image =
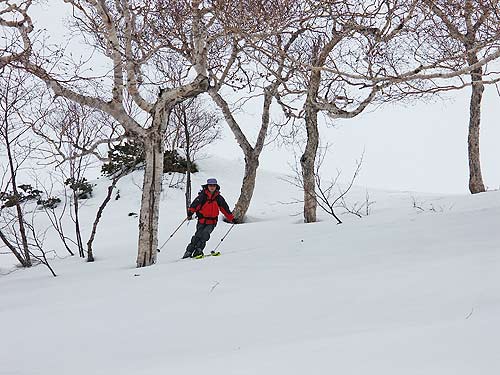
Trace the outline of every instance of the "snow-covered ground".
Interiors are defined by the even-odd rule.
[[[121,199],[112,200],[104,215],[94,246],[96,262],[89,264],[76,257],[51,261],[58,277],[54,279],[44,267],[18,271],[0,277],[0,375],[49,375],[264,374],[356,374],[495,375],[500,374],[500,191],[475,195],[438,195],[370,190],[371,214],[361,219],[348,215],[341,226],[323,212],[316,224],[301,224],[300,205],[285,204],[301,195],[275,174],[260,171],[247,225],[237,225],[221,244],[222,257],[179,261],[196,224],[186,223],[160,252],[157,266],[135,269],[137,218],[127,214],[139,210],[141,173],[130,175],[119,184]],[[232,207],[239,193],[242,166],[211,158],[201,162],[202,171],[195,176],[195,187],[211,176],[218,177],[223,194]],[[160,244],[164,242],[185,216],[183,191],[168,188],[162,195]],[[88,201],[82,211],[83,222],[91,222],[106,188],[105,181],[99,178],[95,198]],[[230,225],[221,221],[206,249],[217,247]],[[4,254],[0,258],[0,271],[7,274],[14,259]],[[354,188],[350,200],[362,202],[365,198],[365,188]],[[413,208],[414,202],[425,210]]]

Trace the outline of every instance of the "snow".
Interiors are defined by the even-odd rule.
[[[51,261],[58,277],[53,278],[43,266],[9,273],[13,256],[0,256],[0,325],[0,375],[201,374],[392,374],[487,375],[500,373],[500,230],[500,191],[494,191],[478,195],[439,195],[367,189],[374,204],[368,217],[341,216],[344,222],[341,226],[322,212],[318,224],[301,224],[300,205],[285,204],[301,194],[277,174],[260,170],[247,224],[237,225],[221,244],[220,240],[231,225],[220,221],[206,249],[220,245],[222,256],[196,260],[179,260],[194,229],[194,221],[184,225],[160,252],[157,265],[136,270],[137,218],[127,214],[139,211],[141,172],[126,177],[119,184],[121,199],[112,200],[103,217],[94,246],[96,263],[87,263],[76,257],[66,257],[62,248],[57,251],[63,258]],[[232,207],[239,193],[242,165],[214,158],[201,161],[202,171],[194,176],[195,187],[210,177],[218,177],[225,199]],[[165,241],[184,218],[184,198],[182,190],[166,189],[161,197],[160,244]],[[106,180],[97,179],[96,194],[82,210],[86,241],[94,215],[106,188]],[[366,188],[355,187],[349,200],[363,202]],[[47,245],[56,246],[56,239],[48,238]],[[413,208],[413,199],[425,210]]]

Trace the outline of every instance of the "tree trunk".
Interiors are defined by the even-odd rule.
[[[22,256],[17,250],[8,240],[1,230],[0,231],[0,238],[4,243],[11,251],[16,257],[23,267],[28,267],[26,263],[26,262]]]
[[[23,267],[31,267],[32,264],[29,251],[27,238],[26,231],[24,223],[24,217],[21,206],[19,200],[19,193],[17,187],[16,173],[16,169],[14,166],[14,161],[10,144],[8,136],[6,130],[6,146],[9,163],[10,170],[11,174],[11,184],[13,193],[16,198],[16,204],[17,218],[19,226],[19,230],[21,238],[23,248],[25,264],[24,262]]]
[[[77,244],[79,252],[79,256],[82,258],[86,257],[85,256],[81,234],[81,232],[79,222],[79,199],[77,195],[76,191],[73,191],[74,215],[75,213],[75,233],[77,241]]]
[[[259,164],[259,158],[263,148],[270,121],[270,108],[275,90],[277,85],[271,85],[265,88],[264,95],[264,99],[261,125],[255,146],[251,146],[236,120],[233,116],[228,104],[216,90],[209,90],[210,95],[222,111],[225,118],[237,141],[245,156],[245,173],[242,183],[240,195],[233,211],[235,218],[240,222],[244,222],[254,191],[256,179],[256,174]]]
[[[190,137],[187,117],[186,112],[187,111],[183,111],[183,121],[185,137],[186,145],[186,163],[187,167],[186,178],[186,189],[185,193],[186,205],[186,210],[190,206],[191,200],[192,183],[191,182],[191,166],[190,143]]]
[[[23,215],[21,206],[19,202],[17,202],[16,205],[17,215],[18,217],[19,229],[22,241],[23,248],[25,260],[26,262],[26,267],[30,267],[32,266],[27,239],[25,226],[24,223],[24,215]],[[16,188],[16,192],[13,194],[18,194]]]
[[[163,169],[163,138],[160,131],[155,132],[151,131],[146,139],[144,139],[145,159],[145,167],[143,187],[140,215],[138,247],[137,267],[142,267],[151,265],[156,262],[158,239],[158,229],[159,207]],[[153,126],[151,130],[159,128]]]
[[[108,186],[107,194],[104,200],[97,211],[95,219],[92,228],[91,234],[89,239],[87,243],[87,262],[94,262],[93,250],[92,245],[96,235],[97,227],[102,216],[103,211],[111,199],[112,193],[118,181],[118,180],[124,175],[120,173],[119,175],[114,177],[110,186]]]
[[[315,161],[319,143],[319,135],[317,119],[318,110],[310,103],[306,103],[305,108],[305,119],[307,134],[307,141],[305,150],[300,160],[302,169],[304,196],[304,222],[306,223],[317,222],[316,213],[317,205],[315,187]]]
[[[235,205],[233,213],[235,217],[239,222],[243,222],[247,211],[251,202],[255,186],[257,170],[259,165],[259,160],[258,156],[250,155],[245,155],[245,173],[243,178],[242,185],[239,198]]]
[[[485,187],[483,182],[480,163],[480,149],[479,145],[481,112],[481,105],[484,89],[484,85],[482,82],[482,68],[478,68],[471,72],[472,86],[472,93],[470,103],[470,114],[468,140],[469,175],[469,191],[473,194],[485,191]],[[473,64],[478,61],[475,55],[473,58],[469,58],[469,64]]]
[[[316,182],[315,175],[315,163],[319,142],[318,117],[319,110],[316,105],[321,79],[321,70],[311,70],[308,84],[307,95],[304,105],[305,123],[307,134],[307,140],[304,152],[300,160],[301,164],[304,195],[304,222],[309,223],[316,222],[317,218],[316,214],[317,208],[317,203],[315,186]],[[338,42],[338,38],[333,38],[330,42],[325,45],[320,50],[319,45],[314,44],[312,54],[315,66],[323,66],[329,53]]]
[[[187,161],[187,165],[188,171],[187,169],[186,184],[185,201],[186,203],[186,211],[189,207],[192,199],[192,185],[190,168],[191,164],[189,160]]]

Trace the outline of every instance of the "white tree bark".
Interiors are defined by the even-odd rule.
[[[163,169],[163,138],[161,133],[157,131],[144,140],[145,158],[145,168],[140,213],[138,246],[137,267],[143,267],[156,263],[156,259],[158,243],[158,238],[157,234],[158,230],[159,207]]]
[[[19,37],[8,39],[4,36],[0,50],[0,71],[8,64],[24,59],[31,52],[31,47],[28,39],[28,35],[33,29],[33,25],[31,19],[28,14],[29,9],[34,0],[24,0],[13,2],[9,0],[0,0],[0,26],[3,35],[4,29],[16,30]]]

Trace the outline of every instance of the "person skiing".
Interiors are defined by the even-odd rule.
[[[230,210],[227,203],[220,193],[220,187],[215,178],[209,178],[196,198],[192,202],[187,211],[187,219],[190,220],[193,218],[193,214],[196,213],[198,220],[195,234],[188,245],[182,258],[197,257],[202,257],[205,246],[217,224],[219,211],[224,215],[229,222],[236,224],[234,216]]]

